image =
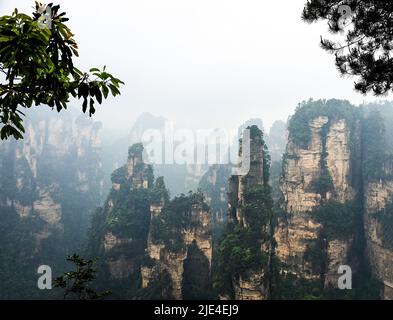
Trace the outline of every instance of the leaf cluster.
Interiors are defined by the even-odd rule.
[[[114,97],[120,94],[119,87],[123,82],[107,72],[105,67],[101,70],[93,67],[89,72],[83,72],[74,66],[73,58],[78,56],[78,45],[74,39],[74,35],[66,24],[68,20],[65,12],[60,12],[60,5],[49,4],[51,15],[51,21],[50,28],[41,26],[39,20],[41,16],[41,4],[36,3],[36,11],[30,16],[23,13],[19,13],[17,9],[9,16],[0,16],[0,71],[5,79],[0,81],[0,139],[6,139],[12,136],[16,139],[22,139],[25,131],[23,124],[24,110],[33,106],[46,105],[59,112],[66,108],[71,97],[83,99],[82,110],[88,112],[90,116],[95,113],[95,102],[101,103],[111,93]]]

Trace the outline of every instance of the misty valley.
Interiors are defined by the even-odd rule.
[[[54,299],[63,297],[59,287],[41,291],[37,286],[37,268],[41,265],[49,265],[55,277],[72,267],[65,257],[76,253],[83,257],[95,260],[96,277],[91,285],[98,290],[112,292],[105,299],[227,299],[250,300],[273,299],[392,299],[393,265],[392,202],[393,104],[387,103],[354,106],[346,101],[334,100],[303,101],[286,123],[278,120],[266,133],[261,119],[252,119],[239,126],[239,139],[244,138],[244,132],[249,131],[249,171],[242,176],[227,163],[201,166],[188,164],[156,165],[147,163],[144,154],[149,145],[140,143],[142,128],[164,129],[166,122],[150,114],[143,114],[135,122],[127,138],[108,143],[101,140],[102,124],[75,113],[61,114],[47,112],[37,113],[26,121],[27,130],[23,141],[6,141],[1,143],[0,171],[1,253],[1,299]],[[345,266],[349,268],[351,286],[340,290],[340,276],[349,272],[338,272]],[[239,155],[243,162],[244,144],[238,144]]]
[[[60,0],[56,3],[20,0],[0,0],[0,302],[28,311],[31,301],[18,301],[18,307],[8,300],[46,300],[41,306],[55,306],[55,312],[72,311],[70,318],[83,317],[73,307],[82,304],[103,315],[119,308],[105,308],[110,304],[124,305],[134,315],[157,318],[238,318],[257,314],[252,307],[273,306],[272,300],[280,301],[274,312],[285,310],[289,300],[393,300],[393,69],[393,0],[290,0],[278,2],[263,0],[185,0],[111,1]],[[336,308],[323,306],[315,314],[304,308],[301,313],[316,316]]]

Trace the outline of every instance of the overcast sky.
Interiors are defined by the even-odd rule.
[[[309,25],[302,22],[300,17],[305,0],[145,0],[59,0],[53,2],[59,3],[70,19],[69,24],[75,34],[81,52],[76,66],[86,70],[90,67],[107,65],[108,70],[126,82],[121,97],[106,102],[98,109],[95,119],[102,120],[106,128],[128,129],[139,114],[145,111],[168,118],[181,127],[189,128],[235,127],[250,118],[260,117],[268,128],[277,119],[286,120],[299,102],[311,98],[338,98],[347,99],[357,104],[365,100],[374,100],[373,96],[365,97],[353,91],[353,79],[341,79],[335,67],[333,57],[319,48],[320,35],[327,35],[326,25]],[[34,0],[0,0],[1,15],[11,13],[14,8],[31,13]]]

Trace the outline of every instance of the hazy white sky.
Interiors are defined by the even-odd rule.
[[[139,114],[145,111],[166,117],[180,126],[188,128],[235,127],[250,118],[261,117],[268,128],[276,118],[286,120],[298,103],[309,98],[338,98],[347,99],[357,104],[365,100],[375,100],[372,96],[366,98],[353,90],[353,79],[341,79],[335,68],[333,57],[319,48],[320,35],[327,35],[326,25],[308,25],[301,21],[301,11],[306,0],[135,0],[59,0],[53,2],[59,3],[70,19],[69,23],[80,47],[80,58],[77,65],[86,71],[89,67],[107,65],[107,69],[127,83],[120,97],[106,102],[98,109],[95,119],[101,120],[107,128],[129,128]],[[10,14],[15,6],[22,11],[32,12],[33,0],[0,0],[0,14]]]

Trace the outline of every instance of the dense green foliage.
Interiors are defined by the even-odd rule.
[[[315,192],[325,197],[328,192],[332,192],[334,191],[334,187],[333,180],[328,170],[327,170],[326,167],[322,168],[319,175],[316,179],[312,181],[310,187],[310,191]]]
[[[328,202],[316,208],[312,213],[315,220],[323,225],[323,233],[327,240],[330,241],[335,239],[344,240],[348,240],[353,237],[355,226],[355,215],[359,215],[360,208],[351,203],[342,204],[336,201],[328,201]]]
[[[271,197],[271,187],[267,184],[264,186],[257,186],[257,187],[247,191],[244,196],[244,202],[243,211],[248,225],[250,230],[255,230],[256,232],[260,232],[260,230],[264,230],[269,231],[270,224],[274,218],[273,205],[273,201]],[[263,237],[263,240],[268,240],[267,238]]]
[[[297,106],[295,113],[290,119],[288,124],[289,136],[292,140],[303,148],[307,150],[311,138],[310,121],[318,117],[324,116],[328,117],[330,121],[341,119],[346,119],[350,128],[354,125],[357,115],[356,109],[347,101],[333,99],[329,100],[319,100],[315,101],[311,99],[311,100],[302,103]]]
[[[320,168],[318,177],[312,181],[310,187],[311,191],[315,192],[319,194],[325,199],[328,192],[334,193],[334,187],[333,180],[331,176],[327,167],[327,158],[328,154],[326,150],[326,146],[327,136],[330,122],[330,118],[328,122],[322,127],[321,134],[322,149],[320,161]]]
[[[150,206],[152,199],[159,194],[165,198],[169,197],[163,179],[158,178],[153,186],[151,182],[155,179],[151,167],[140,162],[132,162],[135,157],[140,157],[143,151],[143,146],[136,144],[129,148],[129,159],[134,166],[130,176],[127,164],[114,171],[111,177],[114,185],[109,194],[103,207],[97,209],[93,217],[88,239],[87,252],[89,257],[99,258],[97,266],[100,276],[96,283],[99,288],[104,289],[108,288],[114,293],[110,298],[119,299],[134,297],[140,288],[140,279],[139,268],[145,255],[150,223]],[[128,264],[126,274],[122,279],[115,279],[110,269],[110,262],[124,261]],[[104,247],[107,236],[115,241],[110,249]],[[139,185],[140,179],[146,179],[147,184]]]
[[[105,223],[108,232],[111,232],[117,236],[127,238],[131,237],[138,241],[137,239],[142,239],[146,237],[148,231],[147,227],[150,219],[149,191],[145,189],[136,189],[131,192],[124,186],[117,192],[112,191],[110,195],[113,203],[113,209],[111,210],[106,209],[109,213],[106,217]]]
[[[287,272],[284,266],[280,267],[280,263],[276,261],[277,269],[276,277],[273,282],[274,286],[270,298],[274,300],[321,300],[323,296],[323,287],[321,284],[320,280],[310,280],[300,277],[296,274],[291,272]]]
[[[248,191],[245,195],[244,215],[249,226],[243,227],[236,222],[232,222],[228,224],[217,249],[218,263],[214,286],[229,293],[231,292],[231,279],[234,277],[243,276],[252,271],[268,272],[270,268],[269,261],[269,251],[262,250],[262,246],[268,248],[271,244],[273,240],[272,235],[272,230],[274,223],[275,214],[273,208],[273,202],[271,196],[271,191],[269,186],[260,186],[256,188]],[[263,279],[267,282],[269,279]]]
[[[5,139],[11,136],[17,139],[22,139],[24,130],[23,123],[24,109],[43,104],[60,111],[67,108],[70,97],[83,98],[83,112],[89,111],[90,116],[95,113],[95,102],[102,103],[103,98],[107,98],[110,91],[113,96],[120,94],[119,86],[124,83],[107,72],[105,68],[101,71],[96,68],[90,69],[90,73],[83,73],[74,66],[73,58],[78,55],[78,47],[69,28],[64,23],[70,19],[65,17],[65,13],[59,13],[60,5],[50,5],[43,7],[37,3],[32,17],[15,10],[11,16],[0,16],[0,70],[5,76],[5,81],[0,84],[0,121],[1,125],[0,138]],[[46,24],[42,23],[42,12],[47,10],[51,13]]]
[[[166,187],[163,177],[158,177],[155,181],[154,185],[151,191],[151,197],[150,199],[153,204],[165,205],[164,204],[169,202],[169,192]]]
[[[190,192],[187,196],[182,194],[171,201],[163,208],[161,214],[158,216],[153,217],[151,224],[151,235],[154,243],[164,243],[168,249],[175,252],[186,249],[185,244],[183,241],[182,231],[187,228],[197,227],[199,222],[192,220],[191,213],[194,208],[200,209],[204,211],[209,211],[209,208],[204,201],[204,195],[200,192],[194,193]]]
[[[154,179],[152,170],[150,166],[146,166],[142,163],[137,163],[133,169],[133,175],[129,176],[127,165],[121,167],[113,172],[111,178],[113,184],[118,184],[118,188],[112,188],[109,194],[108,199],[103,209],[98,209],[95,228],[100,228],[121,238],[128,238],[132,239],[132,247],[137,246],[136,253],[141,252],[145,246],[147,237],[150,220],[150,201],[152,197],[158,193],[167,198],[167,191],[163,181],[160,177],[153,187],[148,183],[147,188],[134,187],[134,179],[145,178],[150,182]],[[140,144],[135,144],[129,148],[129,158],[135,157],[135,151],[139,156],[142,152],[144,147]],[[98,219],[104,212],[104,218]]]
[[[243,275],[247,272],[252,271],[257,271],[265,268],[268,260],[267,254],[261,251],[261,241],[257,239],[266,236],[257,230],[245,229],[237,224],[231,224],[227,229],[226,233],[224,233],[223,238],[220,243],[218,251],[222,258],[220,266],[220,272],[222,272],[222,276],[229,275]]]
[[[246,128],[250,130],[250,138],[253,142],[254,144],[262,146],[263,154],[263,180],[261,183],[265,186],[269,185],[271,158],[269,152],[268,147],[264,140],[264,134],[262,130],[260,129],[255,125],[253,125],[253,126]],[[251,159],[251,167],[253,163]]]
[[[199,191],[195,193],[190,191],[187,196],[183,194],[170,201],[162,202],[155,201],[153,196],[153,204],[163,206],[160,213],[152,215],[150,231],[151,241],[155,244],[163,245],[165,251],[176,256],[186,254],[186,258],[183,262],[184,271],[182,281],[182,295],[184,299],[204,299],[213,298],[211,287],[210,272],[210,264],[208,259],[198,246],[195,241],[190,244],[185,243],[185,232],[193,232],[194,229],[202,227],[199,212],[209,215],[209,208],[204,201],[204,195]],[[172,280],[163,265],[164,261],[159,261],[152,259],[146,254],[141,265],[148,268],[152,274],[148,287],[138,290],[136,297],[139,298],[162,299],[172,299]],[[163,180],[157,178],[155,188],[161,200]],[[199,235],[208,239],[211,234],[210,228],[203,230],[204,235]],[[162,195],[168,199],[168,193]]]
[[[255,186],[246,188],[243,198],[240,203],[238,199],[230,199],[232,210],[230,214],[232,220],[229,222],[219,243],[217,251],[217,263],[214,286],[219,291],[233,296],[232,281],[240,276],[246,276],[251,272],[261,272],[261,274],[270,274],[263,279],[267,287],[272,276],[269,272],[271,268],[271,260],[273,240],[273,232],[275,224],[276,215],[273,209],[273,203],[269,181],[270,174],[269,170],[270,166],[270,157],[265,143],[263,139],[263,133],[256,125],[248,128],[250,131],[250,137],[255,145],[260,145],[264,151],[263,156],[263,178]],[[237,220],[235,213],[236,210],[240,210],[246,225]],[[247,175],[242,177],[243,183],[247,186],[247,181],[250,177]],[[232,176],[233,181],[239,181],[239,177]],[[238,195],[229,195],[236,197]]]
[[[126,182],[127,172],[127,166],[125,165],[115,170],[111,175],[111,179],[112,183],[120,184],[121,185],[125,185],[127,181]]]

